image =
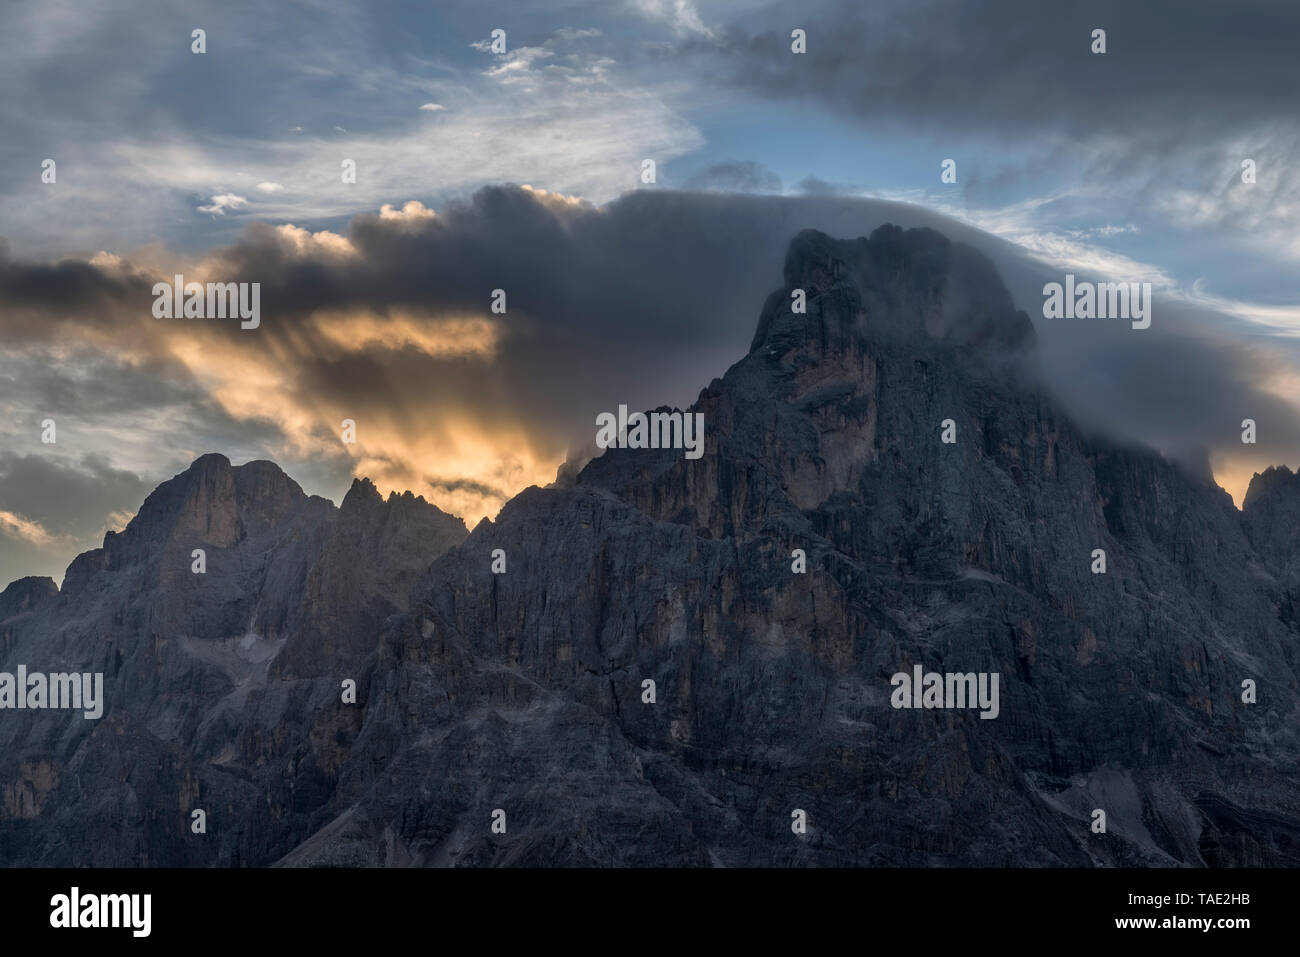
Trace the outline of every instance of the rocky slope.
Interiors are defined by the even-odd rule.
[[[0,859],[9,864],[117,865],[259,863],[265,847],[312,828],[358,714],[321,706],[339,700],[337,671],[359,677],[386,617],[405,610],[410,582],[436,557],[468,534],[463,522],[408,494],[383,500],[369,482],[356,481],[341,507],[305,493],[275,465],[261,460],[234,468],[224,456],[209,454],[153,492],[123,532],[106,534],[104,547],[81,555],[70,565],[60,594],[49,579],[22,579],[0,594],[0,638],[4,670],[104,672],[106,710],[97,722],[67,711],[0,711]],[[192,809],[203,808],[214,824],[202,837],[190,831]],[[194,549],[204,550],[205,573],[194,573]]]
[[[0,596],[4,668],[105,670],[109,705],[99,723],[58,713],[0,712],[0,860],[36,864],[394,865],[581,864],[694,865],[1300,865],[1300,545],[1300,483],[1285,469],[1257,476],[1240,513],[1220,488],[1148,452],[1081,434],[1034,379],[1033,329],[982,256],[931,231],[888,228],[850,242],[806,231],[791,243],[782,287],[767,300],[749,354],[700,394],[706,453],[693,461],[677,450],[610,449],[561,486],[527,490],[471,533],[417,498],[379,496],[359,481],[339,509],[303,493],[269,462],[236,467],[211,455],[153,493],[129,528],[71,565],[63,590],[26,578]],[[928,671],[999,673],[1001,711],[892,709],[890,676],[918,664]],[[208,575],[190,573],[191,548],[208,548]],[[194,807],[208,811],[208,834],[189,832]],[[359,683],[357,704],[340,701],[344,678]],[[791,290],[807,291],[808,313],[791,312]],[[807,834],[791,832],[793,810],[807,812]],[[1106,811],[1107,833],[1092,833],[1092,810]],[[1243,680],[1257,683],[1257,703],[1242,702]],[[1094,549],[1105,549],[1106,573],[1093,574]],[[807,573],[791,571],[796,548],[807,554]],[[492,572],[494,549],[505,551],[506,573]],[[506,833],[491,831],[494,810],[505,811]],[[940,441],[945,419],[954,423],[956,443]]]

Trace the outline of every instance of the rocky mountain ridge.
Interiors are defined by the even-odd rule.
[[[128,528],[72,563],[61,594],[46,580],[21,579],[0,595],[0,659],[33,667],[104,671],[109,705],[98,723],[51,713],[0,712],[0,859],[12,864],[349,865],[1292,865],[1300,863],[1300,545],[1300,483],[1284,468],[1256,476],[1240,513],[1222,489],[1153,453],[1082,434],[1034,377],[1033,328],[981,255],[933,231],[887,228],[848,242],[807,230],[792,241],[781,286],[765,302],[749,353],[699,395],[707,444],[698,461],[675,449],[610,449],[561,484],[523,492],[472,531],[410,494],[385,499],[359,480],[339,508],[304,493],[270,462],[238,466],[209,455],[152,493]],[[995,721],[968,710],[900,710],[890,706],[891,674],[924,670],[999,673],[1002,701]],[[191,573],[191,549],[207,549],[207,575]],[[209,832],[191,833],[190,813],[204,808]],[[356,704],[340,699],[343,680],[356,680]],[[1091,830],[1094,809],[1106,811],[1106,833]],[[807,833],[792,832],[793,811],[806,812]],[[1256,682],[1257,702],[1243,702],[1243,680]],[[808,312],[790,310],[801,288]]]

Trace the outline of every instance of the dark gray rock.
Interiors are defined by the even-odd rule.
[[[306,496],[274,466],[206,456],[153,494],[130,527],[72,564],[64,589],[0,623],[14,634],[5,662],[107,671],[110,711],[98,724],[51,713],[0,713],[2,858],[10,863],[321,865],[1300,865],[1297,577],[1300,489],[1287,469],[1256,477],[1241,513],[1206,474],[1080,432],[1036,379],[1032,329],[984,258],[932,231],[883,228],[869,238],[842,242],[809,230],[791,242],[783,285],[765,303],[750,353],[700,394],[707,446],[697,461],[676,450],[609,450],[549,489],[527,489],[472,532],[421,501],[356,483],[340,509]],[[892,709],[890,676],[917,663],[934,672],[998,672],[1001,712]],[[190,548],[208,547],[208,577],[189,574]],[[190,808],[208,810],[209,834],[189,834]],[[340,703],[339,682],[357,680],[358,705]],[[793,288],[808,292],[808,314],[790,313]],[[791,833],[792,810],[808,812],[808,834]],[[1107,811],[1107,834],[1090,832],[1092,809]],[[791,573],[791,550],[807,552],[807,574]],[[1242,680],[1257,682],[1258,704],[1242,703]],[[955,420],[957,444],[940,442],[942,420]],[[1095,548],[1106,550],[1107,574],[1090,572]],[[506,812],[507,833],[491,833],[493,810]],[[507,553],[507,573],[491,573],[496,548]],[[642,703],[645,680],[656,682],[657,703]]]
[[[11,583],[0,594],[0,621],[4,621],[26,612],[37,611],[43,605],[58,596],[58,587],[51,578],[33,576],[19,579]]]
[[[104,672],[107,706],[98,722],[67,711],[0,711],[0,748],[14,759],[0,766],[0,858],[8,863],[83,865],[176,865],[268,863],[314,829],[362,712],[339,706],[342,678],[359,680],[386,616],[405,610],[410,583],[436,556],[468,534],[462,522],[407,494],[382,501],[370,483],[357,483],[340,510],[324,499],[309,496],[270,461],[233,467],[223,455],[206,455],[151,494],[124,531],[106,534],[104,546],[73,560],[60,595],[28,578],[9,587],[3,600],[4,670]],[[190,813],[204,808],[211,828],[203,837],[190,833]],[[192,572],[193,549],[205,550],[206,574]]]

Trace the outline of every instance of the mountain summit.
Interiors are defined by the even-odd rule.
[[[105,672],[106,714],[98,723],[52,711],[1,712],[4,860],[21,864],[312,865],[667,864],[690,865],[1300,865],[1300,741],[1297,737],[1300,581],[1293,533],[1300,501],[1291,473],[1259,476],[1240,513],[1221,489],[1155,454],[1084,436],[1031,375],[1033,328],[983,256],[932,231],[888,228],[849,242],[806,230],[792,240],[781,286],[765,302],[750,352],[698,396],[706,447],[697,461],[671,449],[609,449],[560,487],[526,490],[472,532],[422,501],[355,483],[340,509],[306,495],[269,462],[237,467],[210,455],[155,491],[127,530],[74,562],[62,595],[29,578],[0,595],[3,668]],[[899,674],[997,676],[997,715],[969,708],[897,704]],[[207,575],[191,573],[191,549],[207,548]],[[190,832],[193,809],[206,810],[207,834]]]

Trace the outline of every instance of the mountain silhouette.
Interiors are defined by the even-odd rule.
[[[274,464],[206,455],[152,493],[128,526],[70,564],[61,592],[49,579],[20,579],[0,594],[0,668],[105,673],[105,716],[93,722],[74,712],[0,710],[0,859],[11,865],[329,866],[484,865],[1244,866],[1300,864],[1300,477],[1281,467],[1256,476],[1239,512],[1208,474],[1076,428],[1036,371],[1033,327],[983,255],[932,230],[886,226],[852,241],[805,230],[790,242],[782,285],[764,304],[750,351],[686,410],[704,415],[705,454],[692,460],[675,448],[612,448],[548,488],[527,489],[473,530],[412,494],[384,497],[358,479],[340,506],[306,494]],[[891,676],[924,672],[998,674],[1001,705],[991,721],[974,709],[892,707]],[[205,810],[207,833],[192,832],[193,810]]]

